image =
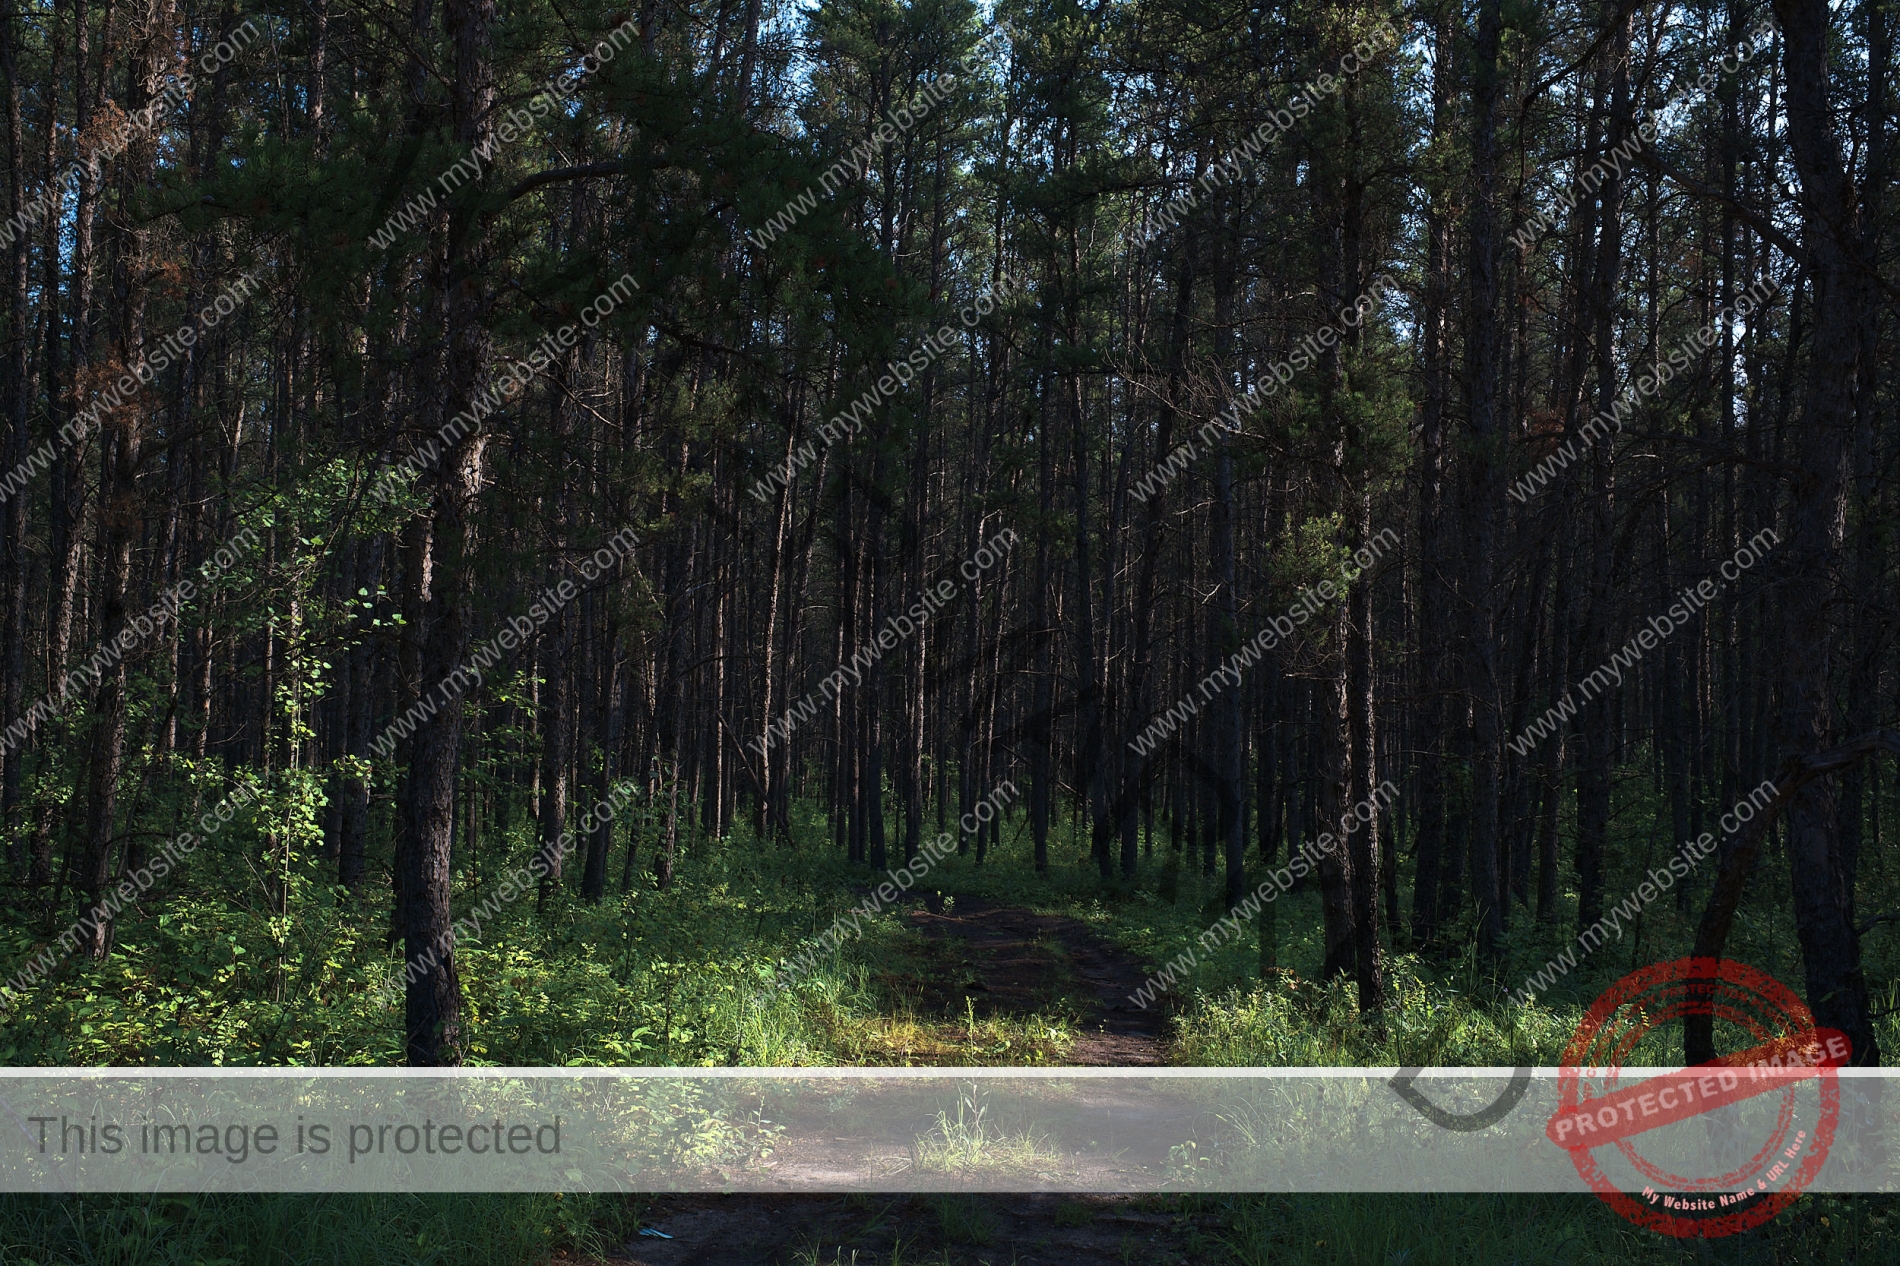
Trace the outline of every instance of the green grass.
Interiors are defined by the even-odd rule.
[[[935,1124],[913,1147],[910,1166],[914,1172],[968,1178],[980,1175],[993,1184],[998,1178],[1018,1177],[1031,1183],[1037,1175],[1061,1168],[1067,1158],[1051,1145],[1049,1138],[1032,1129],[1011,1129],[991,1116],[986,1094],[973,1088],[960,1096],[954,1109],[939,1110]]]
[[[456,953],[466,1001],[467,1062],[477,1065],[1048,1063],[1064,1056],[1078,1017],[1055,1004],[1042,1015],[948,1023],[926,985],[960,969],[886,913],[783,989],[778,976],[801,947],[859,902],[871,875],[835,856],[811,807],[800,805],[796,849],[761,846],[742,829],[727,841],[688,840],[671,891],[640,885],[595,907],[558,895],[543,913],[526,897],[507,906]],[[234,826],[118,924],[114,954],[102,964],[68,960],[0,1017],[0,1061],[8,1064],[325,1065],[400,1063],[399,1001],[378,996],[400,955],[384,946],[389,894],[374,883],[355,896],[324,884],[316,857],[299,858],[291,917],[276,916],[255,883],[243,831]],[[1349,989],[1316,983],[1321,953],[1318,894],[1308,889],[1274,905],[1279,974],[1262,981],[1253,934],[1207,953],[1177,988],[1180,1062],[1206,1064],[1553,1063],[1589,1000],[1633,965],[1687,952],[1700,891],[1683,912],[1671,898],[1654,903],[1627,939],[1612,940],[1533,1005],[1513,1008],[1500,1000],[1573,937],[1571,906],[1549,927],[1516,914],[1501,965],[1481,971],[1473,953],[1393,958],[1387,1026],[1373,1033],[1357,1026]],[[970,855],[945,859],[924,886],[1073,916],[1156,966],[1190,948],[1219,913],[1219,883],[1162,844],[1136,881],[1101,883],[1075,835],[1058,822],[1049,873],[1035,876],[1019,817],[981,868]],[[1786,858],[1771,847],[1738,918],[1731,954],[1799,987],[1800,969],[1787,907]],[[470,910],[533,848],[524,831],[456,859],[456,911]],[[1869,978],[1879,983],[1900,979],[1900,934],[1883,925],[1868,937]],[[50,937],[18,918],[0,952],[0,978],[19,969]],[[1862,885],[1869,907],[1900,905],[1900,878],[1886,873],[1872,851]],[[1614,900],[1642,873],[1644,857],[1633,853],[1612,870],[1608,890]],[[1889,1049],[1900,1049],[1900,1011],[1880,1022]]]
[[[601,1254],[637,1230],[633,1206],[623,1199],[572,1195],[380,1194],[0,1196],[0,1261],[12,1266],[379,1266],[513,1266],[546,1261],[557,1250]]]
[[[1546,1195],[1354,1195],[1234,1196],[1212,1204],[1229,1229],[1218,1237],[1218,1249],[1239,1266],[1690,1266],[1704,1262],[1726,1266],[1783,1266],[1891,1262],[1900,1254],[1900,1234],[1895,1234],[1892,1197],[1809,1196],[1768,1225],[1724,1239],[1678,1241],[1634,1227],[1593,1197]]]
[[[784,973],[790,958],[861,900],[865,874],[822,849],[762,848],[741,836],[687,847],[666,893],[642,884],[595,907],[558,895],[541,914],[530,897],[513,902],[455,950],[465,1003],[466,1063],[521,1066],[1048,1062],[1073,1039],[1073,1019],[1060,1014],[935,1025],[906,1000],[905,987],[930,974],[929,949],[888,910],[804,974]],[[186,884],[131,911],[118,924],[114,953],[102,964],[69,958],[0,1017],[0,1063],[12,1065],[387,1065],[400,1063],[401,1001],[378,987],[401,967],[400,954],[383,946],[389,894],[374,888],[356,896],[318,883],[315,859],[306,859],[294,917],[273,916],[241,882],[250,872],[241,859],[200,856]],[[503,854],[458,866],[455,910],[474,907],[533,846],[524,837]],[[23,966],[50,938],[16,919],[0,979]]]
[[[978,1197],[959,1195],[942,1195],[931,1199],[938,1218],[940,1231],[944,1239],[952,1242],[986,1246],[995,1238],[995,1220],[984,1201]]]
[[[1564,1018],[1535,1007],[1509,1012],[1485,1007],[1428,976],[1416,958],[1406,955],[1388,963],[1389,1002],[1380,1027],[1369,1027],[1359,1019],[1357,987],[1347,982],[1315,983],[1283,970],[1267,981],[1196,994],[1189,1009],[1176,1018],[1175,1062],[1195,1066],[1506,1066],[1556,1063],[1572,1029]]]
[[[887,913],[782,989],[779,975],[802,946],[862,900],[869,874],[836,858],[809,807],[801,805],[797,849],[762,848],[742,831],[727,842],[688,838],[671,891],[643,884],[594,908],[560,896],[542,913],[518,900],[459,951],[471,1064],[1023,1064],[1061,1060],[1079,1017],[1056,1002],[1036,1016],[945,1014],[941,986],[965,968]],[[67,962],[0,1018],[0,1061],[10,1064],[310,1065],[399,1063],[399,1008],[376,1003],[376,987],[400,962],[383,944],[388,892],[373,885],[356,897],[323,884],[315,857],[299,859],[291,917],[278,916],[249,884],[256,841],[235,827],[120,922],[114,954],[104,963]],[[1522,1008],[1498,1001],[1574,936],[1574,893],[1550,927],[1515,912],[1502,965],[1482,970],[1474,953],[1393,956],[1383,1024],[1363,1025],[1350,983],[1321,983],[1318,894],[1297,892],[1275,906],[1279,970],[1262,979],[1253,937],[1209,952],[1177,990],[1174,1059],[1194,1065],[1554,1064],[1590,999],[1634,965],[1686,953],[1711,875],[1698,875],[1686,910],[1668,898],[1647,909],[1641,931],[1610,942],[1549,994]],[[0,1197],[0,1264],[530,1263],[625,1242],[634,1205],[611,1197],[422,1195],[418,1196]],[[1807,1197],[1770,1227],[1717,1244],[1675,1244],[1630,1226],[1589,1196],[1357,1196],[1237,1197],[1210,1201],[1205,1261],[1347,1263],[1769,1263],[1900,1260],[1886,1198]],[[1019,817],[981,868],[968,855],[943,861],[923,887],[1069,915],[1156,965],[1187,949],[1218,914],[1219,885],[1159,847],[1135,882],[1100,882],[1079,838],[1058,823],[1049,874],[1034,876]],[[1738,917],[1729,953],[1801,988],[1784,854],[1770,846]],[[456,911],[475,903],[532,847],[526,836],[457,860]],[[1867,966],[1884,1008],[1900,971],[1900,929],[1882,925],[1867,938]],[[1868,850],[1860,887],[1868,909],[1900,907],[1900,881],[1881,850]],[[943,1203],[944,1237],[968,1246],[991,1234],[981,1202]],[[949,1120],[930,1160],[971,1164],[972,1123]],[[18,969],[48,938],[15,918],[0,979]],[[1614,902],[1644,868],[1638,847],[1620,854],[1607,888]],[[978,1160],[1015,1160],[1022,1140],[983,1134]],[[1879,1021],[1885,1049],[1900,1052],[1900,1014]],[[1670,1063],[1673,1035],[1660,1032],[1642,1057]],[[1626,796],[1618,805],[1625,822],[1644,805]]]

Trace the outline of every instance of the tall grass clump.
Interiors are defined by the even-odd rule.
[[[1173,1053],[1176,1064],[1210,1066],[1507,1066],[1557,1063],[1576,1021],[1533,1005],[1520,1008],[1483,1006],[1449,983],[1428,978],[1416,956],[1404,955],[1389,961],[1387,1007],[1374,1023],[1360,1017],[1356,985],[1343,979],[1323,983],[1304,980],[1288,970],[1275,972],[1267,980],[1196,993],[1175,1020],[1177,1038]]]

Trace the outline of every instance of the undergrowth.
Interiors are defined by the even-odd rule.
[[[802,971],[791,965],[843,912],[858,907],[877,877],[836,857],[811,806],[799,806],[795,847],[763,846],[742,830],[722,842],[686,834],[671,888],[659,892],[645,876],[597,906],[557,892],[541,911],[527,898],[507,904],[455,952],[466,1003],[466,1061],[472,1065],[938,1065],[1062,1063],[1076,1039],[1082,1016],[1058,999],[1031,1015],[980,1013],[964,992],[968,967],[902,924],[903,905],[934,892],[1073,916],[1155,968],[1197,951],[1166,1000],[1177,1064],[1220,1066],[1555,1064],[1590,999],[1634,965],[1686,953],[1703,896],[1651,905],[1641,922],[1526,1006],[1501,1001],[1574,937],[1574,896],[1548,924],[1515,911],[1502,963],[1481,965],[1460,922],[1430,956],[1401,951],[1388,959],[1386,1005],[1375,1024],[1361,1018],[1353,984],[1322,980],[1319,897],[1309,886],[1274,905],[1275,969],[1262,973],[1257,932],[1206,951],[1199,938],[1221,913],[1219,881],[1164,845],[1146,857],[1138,880],[1100,880],[1072,823],[1058,823],[1049,872],[1036,875],[1020,819],[980,866],[969,852],[943,860],[922,886]],[[260,831],[243,823],[225,832],[120,919],[106,960],[63,959],[50,976],[14,996],[0,1022],[0,1062],[16,1065],[386,1065],[400,1063],[400,1002],[381,988],[402,961],[388,943],[387,879],[352,893],[327,883],[319,856],[293,857],[288,887],[274,892],[259,879]],[[426,1195],[0,1197],[0,1262],[33,1264],[510,1263],[603,1252],[631,1232],[634,1206],[622,1197]],[[1810,1197],[1762,1236],[1712,1248],[1665,1244],[1624,1225],[1592,1201],[1550,1197],[1235,1197],[1220,1204],[1226,1232],[1209,1256],[1244,1262],[1721,1262],[1853,1260],[1888,1241],[1884,1203]],[[1799,951],[1788,936],[1786,857],[1770,848],[1738,917],[1729,952],[1800,989]],[[534,847],[526,831],[455,859],[455,911],[478,905]],[[14,911],[0,952],[2,980],[57,939],[42,912]],[[990,1123],[946,1117],[919,1165],[956,1172]],[[1889,982],[1900,968],[1900,934],[1884,928],[1868,939],[1868,977]],[[1634,1059],[1669,1064],[1676,1036],[1661,1032]],[[1879,1021],[1886,1050],[1900,1050],[1900,1015]],[[1612,895],[1641,868],[1632,856],[1612,875]],[[1038,1159],[1033,1140],[1014,1140],[1025,1164]],[[1862,884],[1900,889],[1883,871]]]
[[[13,1266],[281,1266],[290,1261],[305,1266],[513,1266],[546,1261],[553,1253],[605,1254],[638,1228],[638,1208],[623,1198],[556,1194],[274,1194],[0,1196],[0,1261]]]

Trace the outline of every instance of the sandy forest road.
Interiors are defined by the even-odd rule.
[[[1117,1195],[735,1195],[656,1196],[647,1223],[673,1239],[639,1237],[626,1244],[613,1266],[785,1266],[924,1261],[962,1266],[1091,1266],[1138,1261],[1159,1266],[1216,1260],[1218,1252],[1195,1217],[1183,1213],[1179,1198]],[[963,897],[948,903],[934,896],[905,920],[926,938],[954,951],[969,970],[965,980],[944,983],[929,1000],[947,1014],[961,1014],[966,1003],[979,1016],[1003,1013],[1027,1016],[1061,1004],[1078,1017],[1080,1032],[1064,1063],[1080,1066],[1158,1066],[1167,1063],[1166,1019],[1156,1009],[1140,1010],[1126,1000],[1147,976],[1140,961],[1075,919]]]
[[[696,1195],[660,1198],[650,1223],[674,1239],[636,1238],[610,1266],[835,1266],[875,1266],[892,1262],[953,1266],[1185,1266],[1222,1260],[1194,1217],[1178,1211],[1179,1197],[1107,1195],[922,1196],[894,1194],[843,1196]]]
[[[1081,1032],[1065,1063],[1080,1066],[1158,1066],[1166,1063],[1166,1020],[1156,1007],[1142,1011],[1127,1000],[1148,975],[1137,957],[1105,940],[1075,918],[992,904],[979,898],[962,897],[946,910],[938,900],[910,914],[908,922],[930,939],[958,939],[977,970],[982,987],[975,1005],[979,1014],[991,1009],[1027,1014],[1066,994],[1070,1004],[1082,1013]]]

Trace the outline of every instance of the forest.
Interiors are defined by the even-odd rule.
[[[1896,405],[1895,8],[1884,0],[1289,0],[634,0],[3,0],[0,39],[6,115],[0,457],[0,1061],[21,1066],[1552,1065],[1601,991],[1637,968],[1690,957],[1740,960],[1785,983],[1867,1068],[1900,1042],[1900,741],[1892,538],[1900,523]],[[946,1197],[920,1214],[948,1262],[1000,1259],[1044,1221],[1077,1262],[1109,1261],[1104,1219],[1159,1219],[1151,1261],[1704,1261],[1575,1197],[1253,1197],[1003,1211]],[[0,1256],[38,1262],[607,1260],[654,1206],[537,1198],[0,1198]],[[1719,1261],[1822,1261],[1892,1251],[1883,1199],[1812,1195]],[[1714,1059],[1718,1029],[1693,1015],[1658,1038],[1654,1063]],[[843,1232],[799,1257],[735,1247],[731,1261],[856,1261]]]

